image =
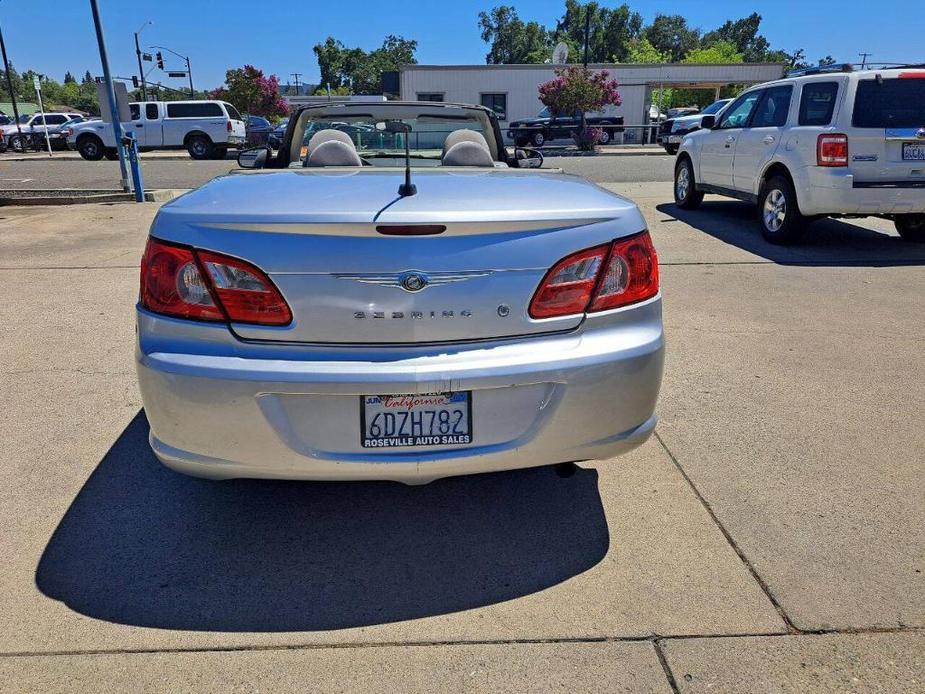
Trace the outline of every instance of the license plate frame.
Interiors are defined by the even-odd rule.
[[[902,142],[902,160],[906,161],[925,162],[925,142]],[[918,156],[907,156],[907,152],[912,150],[914,150],[919,152]]]
[[[474,442],[472,414],[472,391],[453,391],[441,393],[374,395],[360,395],[360,444],[363,449],[401,449],[456,445],[470,445]],[[442,427],[441,410],[448,412],[446,429]],[[421,419],[415,419],[415,413],[420,413]],[[456,414],[465,415],[455,419]]]

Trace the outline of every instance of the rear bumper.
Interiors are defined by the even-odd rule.
[[[151,447],[163,463],[179,472],[214,478],[253,477],[326,480],[393,480],[414,484],[448,476],[612,457],[636,448],[648,438],[656,423],[654,411],[662,375],[664,344],[659,297],[645,304],[586,322],[581,332],[472,346],[393,349],[338,348],[337,353],[317,347],[305,348],[254,346],[237,342],[223,326],[178,323],[139,310],[138,378],[151,431]],[[472,390],[474,445],[411,449],[365,449],[360,446],[360,395],[426,392]],[[194,354],[189,339],[170,340],[174,328],[188,336],[191,328],[205,332]],[[178,351],[165,349],[174,341]]]
[[[801,170],[797,177],[797,195],[801,213],[808,215],[844,214],[875,215],[925,213],[925,187],[873,187],[861,182],[856,182],[854,176],[843,169],[827,169],[823,167],[810,166]]]

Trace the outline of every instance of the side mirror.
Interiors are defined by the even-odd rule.
[[[534,149],[520,148],[515,148],[515,160],[517,168],[542,168],[544,161],[544,157],[542,153]]]
[[[704,115],[701,120],[701,127],[704,129],[714,129],[716,122],[716,115]]]
[[[238,153],[237,162],[241,168],[250,169],[259,169],[265,166],[271,154],[271,150],[266,147],[257,147],[243,150]]]

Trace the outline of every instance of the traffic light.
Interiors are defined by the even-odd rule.
[[[162,54],[159,50],[156,54],[156,63],[158,68],[162,70],[164,69],[164,63]]]
[[[137,76],[132,76],[132,80],[133,86],[136,90],[138,88],[140,84],[139,80]]]

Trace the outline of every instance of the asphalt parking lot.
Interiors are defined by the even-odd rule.
[[[0,535],[0,682],[11,691],[280,690],[742,692],[925,691],[925,364],[924,247],[902,243],[887,222],[872,220],[818,222],[802,245],[786,250],[763,243],[748,205],[714,199],[694,213],[674,208],[668,177],[649,168],[673,165],[670,157],[563,159],[563,168],[587,167],[603,185],[634,198],[641,205],[660,256],[668,349],[657,436],[626,458],[585,464],[569,479],[543,469],[451,479],[413,488],[390,483],[335,484],[241,481],[216,483],[184,477],[160,467],[150,451],[133,368],[133,313],[139,258],[155,203],[0,208],[0,343],[2,382]]]

